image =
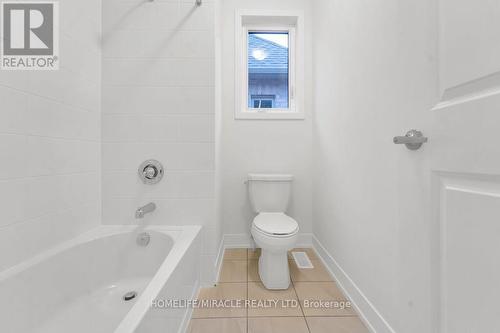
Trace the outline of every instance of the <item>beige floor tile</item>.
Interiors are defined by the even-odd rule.
[[[220,283],[229,282],[247,282],[247,260],[223,260],[222,266],[220,275],[219,280]]]
[[[324,266],[320,260],[311,260],[312,264],[313,264],[314,268],[310,269],[299,269],[293,259],[290,263],[290,272],[292,281],[304,281],[304,282],[308,281],[312,282],[314,281],[319,282],[323,281],[324,282],[333,281],[329,273]]]
[[[248,318],[248,333],[309,333],[304,317],[261,317],[259,318]]]
[[[359,319],[358,317],[307,317],[306,319],[311,333],[369,333],[368,329],[364,325]]]
[[[248,282],[248,297],[249,301],[254,302],[249,304],[248,313],[248,317],[271,316],[302,316],[302,313],[297,301],[297,297],[292,285],[286,290],[281,290],[277,291],[271,290],[267,290],[261,282]]]
[[[193,313],[193,318],[213,318],[236,317],[245,317],[246,315],[245,301],[247,294],[247,283],[221,283],[216,286],[208,288],[202,288],[198,297],[198,300],[231,300],[232,304],[226,304],[229,306],[223,307],[212,307],[214,306],[196,308]],[[239,304],[235,303],[240,300]]]
[[[234,249],[226,249],[224,255],[224,260],[247,260],[247,249],[245,248],[236,248]]]
[[[356,315],[350,303],[338,288],[334,282],[294,282],[294,286],[302,306],[305,316],[349,316]]]
[[[261,253],[261,249],[259,248],[254,249],[256,250],[250,249],[248,249],[248,259],[250,260],[259,259]]]
[[[289,260],[293,260],[293,256],[292,256],[291,252],[306,252],[310,260],[319,260],[319,258],[316,254],[313,248],[295,248],[290,251],[288,251],[288,258]]]
[[[188,328],[187,333],[247,333],[247,322],[246,318],[218,318],[216,319],[192,319]]]
[[[261,281],[260,278],[258,271],[258,260],[248,260],[248,281],[256,282],[260,282]]]

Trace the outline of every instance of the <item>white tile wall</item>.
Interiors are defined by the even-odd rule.
[[[44,249],[97,225],[102,217],[103,223],[116,224],[133,224],[135,208],[152,200],[158,204],[158,210],[139,223],[177,224],[199,224],[205,226],[203,253],[208,258],[214,257],[217,251],[220,226],[215,218],[215,150],[214,127],[215,82],[214,1],[205,0],[203,6],[196,8],[191,0],[158,0],[154,2],[139,0],[92,0],[86,1],[68,0],[61,3],[60,28],[61,70],[53,72],[0,72],[0,83],[0,209],[4,212],[0,224],[0,271]],[[164,163],[166,170],[164,181],[156,186],[146,186],[138,179],[136,170],[141,161],[154,157]]]
[[[136,170],[142,162],[150,158],[154,158],[163,163],[167,171],[175,170],[206,171],[213,171],[214,167],[214,147],[213,143],[151,143],[141,142],[135,143],[125,142],[123,143],[104,143],[102,147],[103,151],[103,171],[127,171]],[[135,130],[132,127],[131,131]]]
[[[103,173],[103,197],[129,198],[139,196],[151,198],[167,198],[171,199],[178,198],[182,198],[186,199],[193,198],[213,198],[214,194],[214,178],[211,171],[167,171],[163,180],[155,186],[145,186],[139,179],[136,172],[120,171],[112,171]]]
[[[2,214],[0,221],[0,271],[14,265],[43,250],[89,229],[99,224],[101,212],[100,183],[101,162],[100,149],[100,117],[101,47],[100,43],[101,21],[100,0],[85,1],[69,0],[60,2],[60,55],[61,67],[59,71],[0,71],[0,210]]]
[[[162,0],[151,2],[139,0],[103,0],[103,59],[102,116],[103,224],[154,224],[181,225],[198,224],[204,226],[203,254],[214,258],[219,244],[206,238],[218,238],[218,228],[215,216],[215,143],[214,135],[215,57],[214,23],[215,11],[213,1],[205,1],[201,7],[194,7],[194,1]],[[165,178],[158,185],[145,185],[138,179],[137,168],[145,159],[155,158],[162,162],[166,170]],[[139,221],[134,218],[135,209],[153,200],[157,205],[157,210]]]
[[[179,114],[183,115],[192,114],[214,114],[214,89],[211,87],[188,87],[173,86],[167,87],[135,86],[131,87],[123,86],[103,86],[103,100],[102,105],[107,115],[112,114],[127,114],[144,116],[145,115],[158,115]]]
[[[99,220],[100,202],[94,202],[83,205],[78,205],[70,209],[57,211],[31,219],[16,223],[2,228],[0,234],[0,271],[4,269],[12,266],[38,253],[42,250],[51,247],[60,242],[84,232],[96,226]]]
[[[182,87],[191,86],[209,86],[210,82],[211,74],[213,72],[212,61],[208,59],[180,59],[148,58],[129,58],[125,59],[119,58],[105,58],[103,61],[103,84],[107,85],[122,86],[178,86]]]

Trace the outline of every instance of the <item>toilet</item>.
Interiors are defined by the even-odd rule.
[[[260,278],[264,285],[268,289],[287,289],[290,284],[289,268],[288,264],[287,251],[293,248],[297,241],[299,229],[298,223],[291,217],[285,214],[288,205],[293,177],[292,175],[280,174],[248,174],[248,188],[250,201],[254,210],[258,215],[254,218],[251,228],[251,233],[255,242],[261,249],[261,255],[259,259],[258,268]]]

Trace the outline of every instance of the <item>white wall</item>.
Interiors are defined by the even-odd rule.
[[[47,248],[98,225],[100,220],[100,69],[101,53],[100,40],[101,26],[100,22],[101,4],[99,0],[85,1],[60,1],[60,60],[61,67],[59,71],[0,71],[0,212],[0,271],[34,255]]]
[[[425,208],[418,199],[412,202],[407,198],[423,197],[427,183],[422,179],[430,179],[422,170],[424,152],[410,152],[403,147],[392,144],[392,136],[402,135],[411,128],[426,129],[422,120],[429,114],[435,86],[436,40],[434,1],[401,2],[397,0],[359,1],[317,0],[314,9],[314,101],[315,107],[314,132],[314,184],[313,207],[314,216],[313,233],[339,265],[337,271],[350,291],[357,296],[360,304],[378,332],[408,332],[431,332],[431,318],[429,269],[430,265],[428,221]]]
[[[215,45],[214,38],[215,2],[204,0],[202,7],[195,7],[195,0],[179,1],[108,0],[103,2],[103,116],[102,125],[103,153],[103,224],[146,224],[189,225],[196,224],[204,226],[205,239],[203,263],[215,262],[220,232],[215,215],[215,142],[214,138],[215,78]],[[137,176],[137,169],[142,162],[152,158],[159,160],[165,166],[165,177],[158,185],[144,185]],[[157,210],[142,220],[135,220],[134,215],[135,209],[151,201],[157,203]],[[207,264],[206,280],[213,278],[212,266]]]
[[[247,190],[244,184],[248,173],[292,173],[295,177],[289,214],[297,220],[303,233],[311,232],[312,214],[311,210],[312,184],[310,172],[311,168],[311,138],[312,116],[310,92],[312,70],[311,59],[310,0],[259,0],[255,1],[243,0],[223,0],[221,18],[223,27],[222,42],[222,105],[221,162],[221,187],[223,230],[224,234],[249,234],[252,220],[254,216],[247,197]],[[304,12],[305,30],[305,94],[304,99],[306,120],[234,120],[235,94],[234,83],[235,35],[235,12],[239,9],[280,10],[298,10]]]

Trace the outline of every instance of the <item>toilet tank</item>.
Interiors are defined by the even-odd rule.
[[[293,176],[286,174],[248,174],[248,188],[250,201],[255,212],[259,213],[264,212],[285,212],[287,208],[289,201]]]

